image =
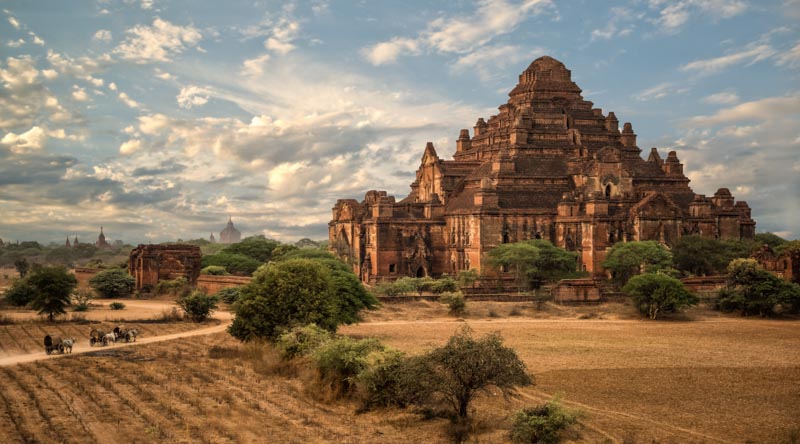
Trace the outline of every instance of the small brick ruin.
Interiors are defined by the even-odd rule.
[[[487,265],[487,253],[497,245],[531,239],[545,239],[562,248],[579,253],[579,268],[600,277],[603,272],[601,265],[611,246],[618,242],[652,240],[672,247],[682,236],[695,234],[716,239],[753,239],[756,230],[748,203],[735,200],[727,188],[720,188],[712,197],[693,192],[676,152],[671,150],[664,159],[655,147],[644,160],[631,123],[621,126],[613,111],[606,114],[581,96],[581,89],[571,80],[571,72],[559,61],[547,56],[536,59],[519,77],[519,82],[495,116],[478,119],[472,130],[460,130],[452,160],[440,159],[432,142],[426,146],[409,195],[400,201],[382,191],[368,191],[363,200],[341,199],[334,205],[329,226],[329,249],[348,263],[366,284],[408,276],[439,276],[473,268],[486,277],[503,274]]]
[[[129,274],[134,277],[136,290],[154,289],[160,280],[170,280],[182,277],[186,278],[190,285],[195,285],[200,274],[202,253],[199,246],[180,244],[166,244],[150,245],[140,244],[130,252],[129,269]]]

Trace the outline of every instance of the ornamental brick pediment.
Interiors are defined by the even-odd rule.
[[[678,205],[663,193],[656,192],[647,196],[631,208],[630,213],[633,218],[637,217],[647,219],[673,219],[682,217],[682,211]]]

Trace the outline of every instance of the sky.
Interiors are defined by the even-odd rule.
[[[710,195],[723,186],[751,206],[758,232],[772,231],[792,240],[800,234],[800,0],[674,0],[585,1],[535,0],[359,1],[316,0],[304,1],[97,0],[4,0],[0,17],[0,239],[62,242],[68,236],[92,241],[102,225],[107,238],[134,244],[217,236],[230,216],[244,236],[261,234],[278,240],[325,239],[332,208],[338,198],[362,199],[368,189],[386,190],[400,199],[408,194],[427,141],[433,141],[441,158],[451,158],[460,128],[472,128],[477,118],[495,114],[522,72],[535,58],[547,54],[565,63],[587,100],[633,126],[644,154],[658,146],[662,156],[676,149],[695,192]]]

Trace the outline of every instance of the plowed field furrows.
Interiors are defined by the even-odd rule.
[[[474,443],[507,442],[513,410],[543,403],[559,394],[564,405],[583,411],[581,422],[567,437],[568,442],[650,443],[793,442],[800,432],[800,322],[710,316],[688,322],[655,322],[632,320],[533,319],[525,316],[454,318],[418,315],[410,311],[401,319],[392,320],[387,314],[368,322],[342,328],[340,332],[357,337],[377,337],[390,346],[415,354],[444,344],[450,335],[466,324],[479,335],[499,330],[506,344],[516,350],[536,379],[536,386],[524,388],[509,400],[492,391],[474,402]],[[0,368],[0,442],[34,442],[305,443],[449,443],[446,419],[425,420],[409,410],[388,409],[358,414],[356,401],[330,401],[308,367],[279,364],[269,348],[241,344],[223,332],[128,347],[98,347],[87,353]],[[5,350],[40,349],[41,330],[24,324],[1,327]],[[141,325],[146,334],[155,335],[197,328],[190,323]],[[56,324],[54,331],[73,336],[87,325]],[[508,313],[506,306],[492,306],[495,313]]]
[[[77,344],[88,345],[89,341],[89,334],[92,329],[96,329],[106,332],[111,332],[117,325],[122,325],[126,328],[139,328],[140,337],[146,337],[184,332],[198,328],[197,324],[186,322],[146,323],[136,322],[112,323],[105,322],[99,323],[80,324],[71,322],[51,323],[33,322],[22,322],[17,324],[0,326],[0,357],[44,351],[43,339],[46,335],[57,336],[64,338],[76,338]]]

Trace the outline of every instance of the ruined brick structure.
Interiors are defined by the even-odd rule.
[[[200,273],[202,255],[199,246],[180,244],[170,244],[146,245],[140,244],[130,253],[129,268],[129,274],[134,277],[137,290],[148,289],[154,289],[160,280],[173,279],[180,277],[186,278],[191,285],[195,284]]]
[[[676,153],[672,150],[664,160],[655,147],[644,161],[631,124],[625,123],[621,131],[614,112],[606,114],[581,97],[581,90],[571,79],[571,73],[562,63],[550,57],[539,57],[522,73],[506,104],[499,106],[499,113],[486,120],[478,118],[471,136],[467,128],[460,131],[452,161],[440,159],[432,143],[427,143],[409,195],[398,202],[384,191],[368,191],[363,201],[344,199],[337,201],[329,227],[330,250],[352,265],[365,283],[405,276],[452,275],[472,267],[483,273],[495,273],[485,263],[486,253],[499,244],[541,238],[579,254],[579,267],[599,275],[608,248],[619,241],[654,240],[671,246],[683,235],[694,234],[723,239],[753,238],[756,227],[746,202],[737,202],[725,187],[710,197],[693,193]]]
[[[760,249],[753,253],[752,257],[758,261],[764,269],[772,273],[777,276],[794,283],[800,284],[800,250],[796,249],[787,249],[780,254],[776,254],[772,248],[765,244]]]

